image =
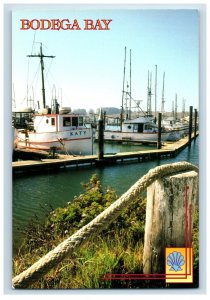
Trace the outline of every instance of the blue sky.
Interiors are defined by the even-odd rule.
[[[171,111],[172,102],[175,98],[175,92],[178,96],[178,111],[182,110],[182,98],[186,98],[186,110],[191,105],[198,109],[199,97],[198,93],[199,73],[198,65],[199,57],[198,15],[196,10],[172,10],[118,9],[86,9],[71,7],[65,10],[42,10],[41,5],[39,10],[19,10],[13,12],[12,43],[12,78],[16,102],[17,106],[26,104],[27,92],[27,82],[29,87],[28,96],[41,100],[41,86],[39,72],[39,61],[36,57],[29,60],[26,55],[39,52],[39,42],[43,42],[43,51],[45,55],[56,55],[54,59],[45,59],[46,83],[46,91],[47,105],[51,103],[53,85],[56,85],[56,92],[60,97],[62,89],[62,104],[73,108],[95,108],[107,106],[121,107],[123,73],[124,47],[127,46],[127,58],[131,48],[132,52],[132,95],[134,99],[143,100],[141,107],[146,110],[147,88],[147,73],[149,69],[152,73],[152,92],[154,93],[155,64],[158,68],[157,97],[159,111],[161,105],[162,83],[163,72],[165,72],[165,110]],[[109,31],[50,31],[31,30],[25,31],[20,31],[20,19],[51,19],[55,18],[62,19],[67,18],[71,21],[77,19],[82,28],[84,19],[112,19]],[[129,82],[129,59],[127,59],[127,77]],[[154,110],[154,96],[152,100],[152,107]],[[37,41],[32,49],[33,41]]]

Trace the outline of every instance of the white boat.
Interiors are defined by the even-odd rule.
[[[168,117],[162,121],[162,123],[164,130],[170,132],[170,134],[168,138],[168,141],[176,141],[182,138],[186,135],[188,134],[189,130],[189,123],[177,121],[172,117]]]
[[[18,129],[17,131],[16,144],[17,148],[24,148],[44,150],[48,151],[54,148],[58,152],[62,152],[72,154],[92,154],[92,129],[85,126],[83,120],[83,116],[71,114],[63,114],[63,111],[61,115],[60,113],[54,114],[34,114],[34,126],[33,130],[23,129]]]
[[[157,141],[158,139],[158,128],[156,124],[154,123],[150,117],[143,116],[138,118],[129,120],[125,120],[122,124],[122,130],[117,131],[109,130],[105,130],[104,133],[104,140],[111,141],[130,141],[134,142],[153,141]],[[163,141],[167,140],[170,134],[170,132],[162,132],[161,135],[161,140]]]
[[[51,150],[58,152],[66,153],[75,155],[78,154],[82,155],[87,154],[92,154],[92,149],[93,137],[92,128],[87,128],[84,122],[82,115],[74,114],[70,113],[70,107],[61,107],[59,110],[59,104],[55,98],[51,108],[45,105],[45,95],[44,80],[42,80],[43,104],[42,108],[36,113],[28,109],[13,112],[13,121],[14,125],[17,129],[16,136],[16,148],[24,148],[50,151]],[[41,71],[42,79],[44,79],[44,74],[43,57],[54,57],[52,56],[45,56],[42,52],[42,45],[40,46],[40,55],[30,55],[33,57],[39,57],[41,62]]]

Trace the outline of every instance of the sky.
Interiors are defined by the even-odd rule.
[[[12,18],[12,88],[16,106],[26,106],[26,99],[31,97],[36,102],[41,100],[41,86],[40,63],[38,58],[28,58],[27,55],[39,53],[40,41],[43,45],[43,54],[48,55],[56,55],[54,59],[48,58],[44,59],[45,71],[46,102],[50,107],[52,95],[56,95],[63,106],[69,106],[73,109],[82,108],[95,110],[100,107],[121,107],[123,83],[123,76],[125,45],[127,50],[126,79],[129,83],[129,54],[130,48],[132,55],[132,78],[131,83],[132,97],[136,100],[142,100],[141,105],[142,109],[146,111],[147,99],[147,91],[148,71],[152,72],[152,110],[154,110],[155,74],[155,65],[157,65],[157,110],[161,109],[161,103],[163,79],[163,72],[165,72],[165,111],[171,111],[173,102],[177,93],[178,105],[178,111],[182,111],[182,98],[186,100],[186,111],[192,104],[194,108],[198,108],[199,96],[199,20],[197,11],[190,9],[159,9],[153,10],[135,8],[129,9],[112,8],[108,9],[87,8],[72,6],[64,10],[60,5],[55,9],[43,10],[41,4],[38,10],[26,9],[14,10]],[[20,30],[21,24],[20,19],[67,19],[72,23],[75,18],[82,29],[84,28],[84,19],[100,20],[105,19],[112,19],[108,31],[89,30],[91,31],[81,30]]]

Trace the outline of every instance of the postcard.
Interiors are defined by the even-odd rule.
[[[199,85],[199,10],[195,8],[158,8],[127,5],[38,5],[26,5],[22,8],[17,5],[12,9],[12,81],[10,85],[12,97],[12,136],[13,140],[12,185],[12,231],[13,266],[11,282],[12,289],[61,289],[107,289],[192,289],[199,288]]]

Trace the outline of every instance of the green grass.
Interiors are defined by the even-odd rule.
[[[145,199],[138,199],[133,203],[106,229],[102,231],[96,238],[87,242],[74,253],[72,257],[67,258],[55,268],[37,282],[33,284],[30,288],[60,289],[97,288],[132,288],[165,287],[165,283],[156,281],[116,280],[111,281],[103,280],[103,276],[108,273],[116,273],[120,274],[133,273],[142,273],[143,268],[142,263],[146,201]],[[71,235],[90,221],[118,198],[115,192],[112,188],[108,188],[103,192],[101,184],[96,175],[94,175],[87,184],[82,184],[85,189],[85,193],[75,198],[72,202],[67,204],[65,208],[58,208],[52,211],[44,224],[38,225],[37,223],[31,222],[25,233],[25,238],[18,252],[14,257],[13,262],[13,270],[14,276],[26,269],[59,244],[63,240]],[[194,252],[195,254],[194,267],[196,271],[198,268],[198,214],[196,211],[193,236],[194,242]]]

